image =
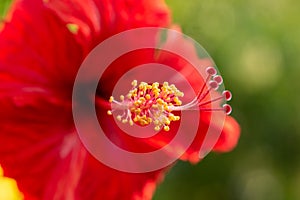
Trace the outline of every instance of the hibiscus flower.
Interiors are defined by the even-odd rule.
[[[169,167],[143,173],[130,173],[114,169],[98,161],[80,140],[74,122],[72,114],[72,93],[75,79],[81,64],[94,47],[111,36],[126,30],[142,27],[171,27],[171,22],[168,8],[162,0],[120,0],[116,1],[102,0],[17,0],[10,12],[0,34],[0,104],[2,111],[0,117],[0,162],[4,170],[4,174],[15,179],[20,190],[24,195],[25,199],[151,199],[156,186],[162,179],[164,174]],[[138,65],[155,62],[170,65],[187,79],[193,90],[200,95],[221,81],[220,77],[211,83],[204,80],[193,68],[191,64],[167,52],[161,51],[158,56],[156,50],[146,49],[123,55],[111,64],[100,79],[95,100],[98,120],[109,139],[122,148],[135,152],[147,152],[160,148],[173,139],[179,124],[179,118],[158,134],[152,137],[138,140],[123,133],[112,117],[108,114],[114,102],[109,100],[117,80],[128,70]],[[206,95],[202,98],[197,98],[192,106],[209,105],[200,111],[201,115],[199,119],[200,127],[194,140],[181,158],[193,162],[199,161],[199,152],[208,128],[211,124],[212,102],[205,103]],[[236,145],[239,134],[239,126],[232,117],[227,116],[219,139],[214,147],[214,151],[229,151]],[[207,68],[212,63],[200,60],[210,77],[217,77],[213,68]],[[191,55],[196,55],[196,51],[190,44]],[[225,91],[223,98],[229,99],[230,94]],[[180,110],[173,109],[176,116],[180,116]],[[165,123],[157,128],[167,127]],[[225,107],[225,111],[229,111],[230,107]],[[192,96],[187,93],[187,97]]]

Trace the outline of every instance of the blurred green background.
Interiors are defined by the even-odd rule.
[[[7,9],[9,9],[9,8],[11,1],[12,0],[1,0],[0,3],[0,14],[1,18],[5,16]]]
[[[212,0],[208,1],[198,0],[183,1],[179,0],[167,0],[168,5],[172,8],[174,22],[180,24],[184,33],[196,39],[210,54],[214,59],[225,80],[226,87],[233,92],[234,98],[231,103],[234,109],[233,116],[240,122],[242,129],[242,133],[238,147],[234,151],[227,154],[218,154],[212,153],[197,165],[180,162],[172,169],[158,189],[154,198],[156,200],[180,200],[184,199],[195,200],[295,200],[300,199],[300,92],[300,0],[232,0],[222,1]],[[1,0],[0,9],[7,7],[6,0]]]
[[[168,5],[172,8],[174,22],[181,25],[184,33],[196,39],[210,54],[214,59],[225,80],[225,86],[233,92],[234,98],[231,103],[234,109],[232,114],[239,122],[242,128],[242,133],[239,144],[235,150],[227,154],[210,154],[202,162],[195,166],[180,162],[174,167],[156,193],[155,200],[180,200],[184,199],[197,200],[300,200],[300,68],[300,0],[230,0],[224,1],[212,0],[208,1],[200,0],[183,1],[179,0],[167,0]]]

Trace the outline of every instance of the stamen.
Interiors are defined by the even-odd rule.
[[[210,100],[204,101],[209,93],[213,90],[218,90],[220,85],[223,83],[223,78],[219,75],[217,75],[217,70],[213,67],[208,67],[206,70],[207,74],[206,81],[201,87],[201,89],[195,98],[190,102],[184,105],[183,106],[180,98],[184,96],[184,93],[177,89],[175,85],[164,82],[162,85],[156,82],[149,84],[145,82],[141,82],[138,84],[137,80],[131,81],[132,88],[126,96],[122,95],[120,97],[120,101],[116,101],[112,95],[108,101],[114,105],[113,109],[107,111],[107,115],[113,115],[113,112],[123,110],[122,115],[117,115],[117,120],[123,123],[128,123],[132,126],[135,123],[144,126],[154,123],[154,130],[158,131],[162,129],[165,131],[169,131],[171,122],[180,121],[180,116],[173,115],[172,111],[177,111],[192,110],[196,109],[202,111],[211,112],[220,111],[225,112],[228,116],[232,111],[231,105],[225,104],[220,107],[215,105],[212,107],[204,107],[218,101],[222,102],[231,100],[232,96],[231,92],[227,90],[223,91],[220,96]]]
[[[116,107],[115,109],[107,112],[108,115],[110,115],[115,111],[119,109],[125,109],[123,115],[118,115],[116,119],[124,123],[128,123],[133,126],[134,122],[142,126],[148,125],[153,122],[155,127],[156,132],[162,128],[166,131],[170,130],[169,126],[172,121],[177,121],[181,118],[171,113],[172,112],[171,107],[176,106],[180,106],[182,103],[179,97],[183,97],[184,94],[176,88],[174,84],[170,85],[168,82],[164,82],[162,86],[156,82],[151,85],[142,81],[138,86],[136,79],[131,83],[133,87],[126,96],[121,95],[120,98],[121,102],[115,101],[113,97],[110,97],[109,102],[115,103]]]
[[[113,114],[112,111],[108,110],[107,113],[108,115],[112,115]]]

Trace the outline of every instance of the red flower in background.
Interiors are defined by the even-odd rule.
[[[170,27],[169,11],[163,1],[157,0],[121,0],[117,1],[103,0],[19,0],[14,5],[9,18],[0,34],[0,104],[1,108],[0,123],[0,162],[6,176],[15,178],[26,199],[151,199],[156,185],[163,177],[164,169],[153,172],[134,174],[117,171],[104,165],[93,157],[81,143],[76,132],[72,116],[72,94],[73,84],[78,70],[82,62],[89,52],[100,42],[113,35],[122,31],[140,27]],[[171,64],[189,80],[195,91],[199,91],[199,77],[186,71],[188,64],[174,58],[166,53],[161,53],[159,58],[154,58],[155,51],[146,50],[124,56],[113,63],[111,69],[125,62],[127,67],[118,67],[118,72],[108,70],[103,76],[99,83],[108,86],[104,89],[97,90],[97,98],[104,101],[109,98],[115,82],[122,72],[136,65],[154,61],[167,64]],[[168,142],[174,133],[171,128],[169,135],[159,135],[140,143],[121,133],[106,112],[108,107],[96,104],[100,124],[107,128],[109,137],[118,136],[115,142],[125,148],[135,151],[148,151],[159,147]],[[236,145],[239,134],[239,126],[232,117],[226,117],[224,128],[221,135],[214,149],[218,151],[229,151]],[[199,150],[205,134],[205,128],[210,122],[210,114],[202,114],[199,122],[204,126],[199,131],[195,140],[182,159],[197,161]]]

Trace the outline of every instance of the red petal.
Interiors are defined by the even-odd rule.
[[[67,29],[65,24],[54,15],[52,11],[44,7],[43,2],[36,0],[30,1],[20,1],[14,7],[14,11],[12,12],[10,21],[6,23],[3,30],[0,35],[1,54],[0,55],[1,71],[14,79],[15,83],[35,85],[39,87],[59,87],[71,85],[83,58],[82,50],[73,37],[71,32]]]
[[[116,84],[123,74],[134,67],[147,63],[160,63],[167,66],[171,66],[187,79],[195,91],[196,94],[201,89],[201,85],[205,82],[197,70],[189,63],[178,56],[169,53],[161,50],[158,57],[153,50],[148,49],[131,52],[120,57],[112,63],[110,67],[106,70],[104,75],[100,81],[100,85],[105,85],[105,87],[98,88],[100,95],[105,99],[109,99]],[[171,129],[168,133],[162,132],[152,137],[145,139],[134,138],[121,131],[112,118],[107,116],[106,111],[111,108],[100,107],[98,115],[99,120],[103,127],[107,124],[108,136],[117,145],[130,151],[139,152],[149,152],[162,147],[169,143],[173,139],[176,134],[179,123],[175,122],[171,124]],[[211,120],[211,113],[207,112],[201,112],[198,132],[193,142],[181,159],[193,162],[198,162],[200,159],[199,154],[209,126],[213,127],[214,136],[210,139],[208,147],[201,149],[202,153],[212,149],[218,140],[219,134],[221,134],[218,145],[225,134],[231,134],[231,138],[230,141],[224,141],[222,145],[227,145],[227,150],[230,145],[232,149],[239,138],[239,126],[233,126],[231,121],[228,120],[229,118],[224,119],[224,128],[221,132],[223,124],[218,123]],[[191,52],[190,56],[192,60],[196,60],[204,69],[212,64],[208,59],[199,59],[195,51],[194,46],[186,41],[180,41],[181,47],[178,51],[184,51]],[[193,94],[185,93],[185,97],[191,96]],[[183,147],[181,143],[177,144],[177,148]],[[139,75],[137,74],[133,77],[138,79]],[[224,113],[221,113],[222,117],[226,117]],[[207,96],[207,100],[204,101],[210,100],[210,96]],[[104,84],[110,82],[109,86]],[[232,126],[232,130],[227,129]],[[191,123],[195,124],[191,119]],[[127,141],[124,144],[123,141]],[[114,128],[112,132],[112,127]]]
[[[224,127],[220,136],[213,150],[219,152],[226,152],[230,151],[237,145],[240,135],[240,127],[239,125],[233,117],[227,116],[225,122]]]
[[[165,0],[118,0],[114,1],[106,0],[84,0],[86,1],[78,0],[49,0],[46,6],[53,10],[64,22],[79,25],[79,33],[75,36],[81,44],[88,47],[93,47],[108,37],[120,32],[131,28],[146,27],[158,27],[156,26],[165,27],[170,24],[170,17],[169,10],[164,1]]]
[[[162,171],[142,174],[133,174],[118,172],[107,167],[92,158],[81,145],[74,130],[72,119],[71,104],[72,85],[79,66],[85,54],[98,43],[93,43],[120,31],[138,26],[159,25],[165,25],[169,22],[166,7],[154,6],[153,1],[125,1],[127,6],[122,8],[129,17],[119,20],[120,10],[115,10],[123,1],[118,2],[113,7],[104,0],[96,3],[89,1],[53,1],[31,0],[20,0],[14,7],[10,21],[6,23],[3,30],[0,34],[0,72],[0,92],[1,121],[0,130],[0,161],[6,175],[15,178],[26,199],[97,199],[150,199],[156,184],[161,178]],[[66,28],[67,23],[76,23],[79,27],[78,36],[72,33]],[[110,18],[112,13],[118,16],[117,23],[111,23]],[[98,23],[99,15],[107,23]],[[151,21],[165,15],[165,17],[155,21]],[[130,16],[135,12],[135,17]],[[102,14],[102,10],[108,11]],[[99,24],[101,28],[98,34]]]

